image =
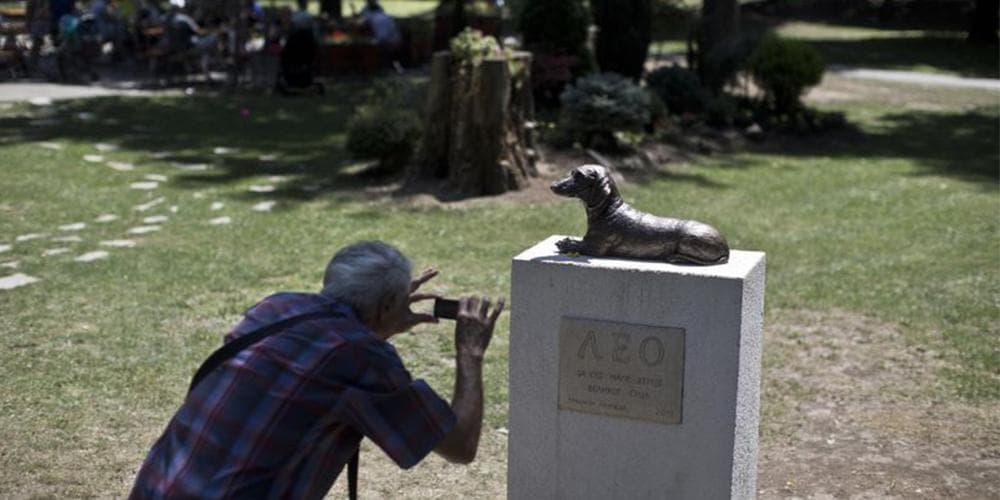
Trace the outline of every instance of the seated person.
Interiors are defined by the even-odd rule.
[[[360,14],[363,21],[371,30],[379,46],[388,51],[393,51],[399,48],[401,41],[401,34],[397,25],[394,19],[386,13],[377,0],[366,0],[366,5],[362,10]]]

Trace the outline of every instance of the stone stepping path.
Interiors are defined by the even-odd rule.
[[[0,278],[0,290],[8,290],[27,285],[40,281],[41,279],[21,273],[16,273],[16,274]]]
[[[55,234],[43,232],[21,234],[8,243],[0,243],[0,253],[13,252],[20,243],[46,239],[51,242],[77,244],[86,242],[85,235],[90,226],[87,222],[74,222],[56,226]],[[75,254],[71,259],[76,262],[87,263],[110,259],[114,250],[133,248],[139,245],[141,240],[122,238],[94,241],[98,249]],[[137,166],[130,162],[106,159],[104,154],[119,151],[120,145],[112,143],[97,143],[93,145],[98,154],[86,154],[81,158],[88,163],[102,163],[110,169],[120,172],[134,172]],[[159,214],[141,217],[141,225],[126,226],[122,230],[126,235],[139,235],[160,232],[171,218],[167,215]],[[130,189],[149,192],[158,189],[161,183],[169,182],[170,176],[156,173],[145,173],[139,178],[126,183]],[[43,279],[23,273],[17,273],[0,278],[0,290],[12,289],[38,282]],[[289,178],[280,174],[260,178],[267,183],[249,185],[243,188],[252,193],[274,193],[279,185]],[[38,248],[35,254],[45,258],[74,254],[73,246],[54,246]],[[154,197],[150,192],[147,201],[131,207],[138,212],[146,212],[162,205],[167,201],[165,196]],[[172,162],[174,168],[184,171],[205,171],[212,168],[211,163],[194,163]],[[272,211],[280,202],[274,200],[261,200],[248,207],[251,212],[264,213]],[[106,224],[123,220],[122,216],[112,213],[103,213],[95,217],[92,222],[96,224]],[[231,225],[234,219],[232,215],[221,215],[207,220],[206,224],[213,226]],[[64,151],[67,146],[60,142],[42,141],[37,143],[40,148],[55,151]],[[239,148],[218,146],[212,149],[212,154],[221,156],[239,153]],[[221,201],[213,201],[200,207],[216,212],[224,210],[228,205]],[[158,160],[167,159],[179,153],[165,151],[149,153],[149,157]],[[1,269],[19,269],[21,260],[8,260],[0,264]],[[82,112],[76,116],[80,121],[92,121],[100,119],[92,113]],[[260,162],[278,161],[278,155],[264,154],[257,156]],[[203,201],[213,190],[205,192],[199,191],[192,193],[192,198]],[[179,205],[164,207],[171,215],[180,212]]]

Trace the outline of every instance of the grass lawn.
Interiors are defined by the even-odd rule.
[[[325,98],[203,97],[104,99],[40,105],[0,104],[0,249],[0,277],[23,272],[40,282],[0,293],[0,496],[123,496],[143,456],[181,400],[191,373],[248,306],[275,290],[317,290],[325,262],[343,244],[377,237],[398,245],[420,268],[433,265],[442,271],[432,288],[446,294],[509,294],[509,259],[518,252],[551,234],[580,234],[585,225],[578,205],[561,200],[519,206],[499,198],[447,205],[385,195],[384,180],[362,174],[343,152],[344,122],[366,87],[365,83],[333,85]],[[1000,398],[1000,259],[997,136],[1000,113],[995,94],[970,92],[923,109],[869,99],[822,105],[846,110],[856,129],[799,141],[775,140],[747,153],[710,157],[692,164],[673,165],[650,182],[623,185],[624,195],[644,210],[704,220],[720,227],[733,247],[768,252],[768,322],[807,311],[842,310],[899,326],[906,344],[940,352],[948,362],[927,389],[942,398],[994,402]],[[413,373],[450,395],[452,345],[447,325],[400,336],[396,343]],[[506,427],[508,315],[504,314],[487,362],[487,433]],[[128,233],[151,216],[168,216],[158,231],[137,235]],[[149,174],[168,177],[154,190],[132,189]],[[503,471],[472,469],[470,483],[488,477],[503,483]],[[98,242],[129,238],[138,242],[135,248],[111,248]],[[97,250],[108,251],[108,258],[79,263],[75,257]],[[116,171],[106,161],[131,163],[135,170]],[[482,459],[503,463],[501,447]],[[276,201],[270,212],[255,211],[255,204]],[[117,144],[117,151],[98,151],[97,143]],[[80,221],[87,227],[74,231],[59,228]],[[85,162],[84,155],[102,155],[104,162]],[[95,222],[101,214],[117,215],[116,221]],[[53,248],[69,248],[65,254],[44,256]],[[46,234],[36,239],[17,239],[32,233]],[[81,241],[54,241],[75,234]]]
[[[1000,78],[1000,53],[996,47],[981,47],[968,44],[965,40],[966,33],[878,29],[874,28],[838,26],[804,22],[787,22],[778,27],[777,32],[783,36],[807,41],[821,51],[828,64],[936,73],[983,78]]]

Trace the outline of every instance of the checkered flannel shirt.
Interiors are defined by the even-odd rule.
[[[247,311],[245,319],[226,337],[226,341],[284,319],[325,309],[331,316],[302,321],[247,348],[209,374],[189,395],[150,451],[137,476],[130,498],[323,498],[364,437],[368,437],[402,468],[410,468],[426,456],[453,427],[456,419],[449,405],[422,380],[413,380],[392,345],[375,337],[357,318],[351,308],[316,294],[281,293],[268,297]]]

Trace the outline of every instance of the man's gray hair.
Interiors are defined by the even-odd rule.
[[[327,266],[324,277],[322,294],[337,301],[351,306],[362,321],[368,321],[374,318],[378,308],[385,298],[409,293],[412,267],[410,261],[395,248],[381,241],[364,241],[347,246],[337,252]]]

